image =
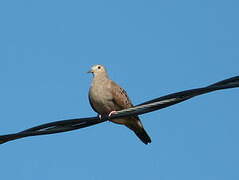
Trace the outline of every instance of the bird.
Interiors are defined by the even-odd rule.
[[[130,99],[125,90],[109,78],[106,68],[102,65],[93,65],[88,73],[92,73],[93,77],[89,91],[88,96],[90,104],[94,111],[98,113],[99,117],[111,116],[113,114],[117,111],[133,107],[133,105]],[[138,116],[131,116],[129,117],[123,117],[109,120],[115,123],[124,125],[134,132],[139,139],[145,144],[151,143],[151,139],[145,130],[141,121]]]

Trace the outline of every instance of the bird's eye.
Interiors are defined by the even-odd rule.
[[[101,69],[101,66],[98,66],[98,69]]]

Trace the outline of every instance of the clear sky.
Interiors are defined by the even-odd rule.
[[[0,123],[0,134],[13,133],[44,123],[71,118],[96,116],[88,103],[88,90],[92,76],[85,73],[93,64],[102,64],[107,67],[111,78],[124,87],[135,104],[171,93],[188,89],[205,86],[220,80],[239,75],[239,1],[235,0],[179,0],[161,1],[126,0],[116,1],[106,0],[102,1],[92,0],[87,1],[69,0],[43,0],[39,1],[27,0],[1,0],[0,5]],[[43,180],[86,179],[93,180],[152,179],[173,180],[177,179],[188,180],[210,180],[239,179],[239,137],[238,100],[239,88],[209,93],[168,108],[140,116],[145,127],[153,142],[146,146],[127,128],[108,122],[84,129],[60,134],[25,138],[10,142],[0,146],[0,179]]]

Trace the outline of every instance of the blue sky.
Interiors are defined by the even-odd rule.
[[[23,0],[2,0],[0,4],[0,84],[1,134],[12,133],[40,124],[70,118],[94,116],[95,115],[88,102],[88,90],[92,77],[85,73],[94,64],[102,64],[107,67],[111,78],[126,89],[133,102],[137,104],[160,96],[179,91],[208,85],[217,81],[238,75],[239,60],[239,26],[238,22],[239,12],[239,1],[206,0],[136,1],[111,1],[43,0],[39,1]],[[82,179],[99,180],[113,179],[118,180],[125,179],[202,180],[211,180],[238,179],[239,155],[238,89],[230,89],[200,96],[180,104],[155,112],[140,116],[142,121],[153,142],[147,146],[140,142],[134,134],[126,128],[109,122],[104,123],[85,129],[54,135],[31,137],[10,142],[0,146],[1,161],[0,166],[1,171],[0,179],[48,180],[57,179]]]

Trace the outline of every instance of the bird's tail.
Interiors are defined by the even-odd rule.
[[[142,142],[146,144],[151,143],[151,139],[147,133],[144,128],[140,128],[142,129],[139,131],[134,131],[137,136]]]
[[[146,144],[151,143],[151,139],[145,130],[139,118],[138,117],[134,117],[130,119],[132,121],[128,121],[132,123],[127,123],[126,126],[131,129],[144,144]]]

